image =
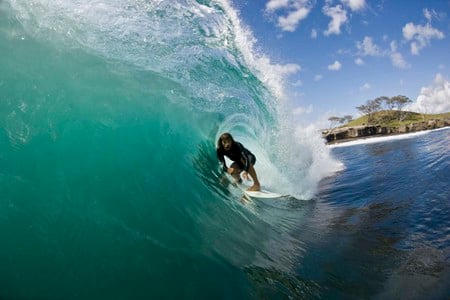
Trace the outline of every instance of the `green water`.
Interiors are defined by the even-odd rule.
[[[192,192],[192,185],[199,185],[197,177],[193,176],[191,161],[204,131],[209,130],[205,116],[199,117],[187,107],[172,105],[169,92],[178,85],[150,72],[141,72],[77,49],[58,49],[53,44],[37,40],[26,34],[14,20],[5,18],[4,11],[1,19],[0,58],[0,102],[0,189],[1,193],[0,236],[1,296],[7,298],[95,298],[99,295],[106,297],[125,297],[133,289],[138,297],[150,294],[144,286],[151,286],[151,294],[162,295],[171,289],[170,282],[188,281],[197,272],[211,272],[219,268],[196,257],[188,249],[199,246],[198,238],[182,232],[198,231],[198,224],[186,214],[185,200],[199,199],[202,189]],[[154,284],[162,278],[170,278],[165,285]],[[186,130],[194,121],[197,130]]]
[[[183,2],[174,5],[145,1],[112,2],[105,4],[100,1],[0,1],[0,299],[69,299],[254,298],[275,290],[260,288],[262,278],[282,276],[274,267],[291,263],[291,256],[269,245],[285,242],[283,217],[269,210],[263,216],[239,202],[240,196],[221,181],[215,151],[215,140],[222,131],[230,131],[256,153],[263,183],[268,187],[281,183],[282,173],[271,159],[287,172],[283,178],[286,186],[300,194],[312,195],[315,177],[292,185],[289,180],[303,178],[313,164],[315,147],[312,143],[291,153],[296,159],[290,159],[287,151],[274,146],[277,139],[293,143],[278,131],[276,100],[270,88],[260,80],[255,68],[245,63],[245,51],[237,46],[233,22],[221,1]],[[301,223],[303,213],[294,213],[292,223]],[[210,14],[199,14],[197,9],[210,10]],[[309,281],[295,284],[313,287]]]

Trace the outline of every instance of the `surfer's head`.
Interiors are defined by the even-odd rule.
[[[223,133],[219,138],[219,139],[217,143],[217,147],[218,149],[222,149],[226,151],[229,151],[231,148],[234,142],[234,140],[231,134],[229,133]]]

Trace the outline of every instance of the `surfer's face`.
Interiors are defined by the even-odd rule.
[[[222,145],[225,150],[228,151],[231,149],[232,144],[232,140],[228,138],[224,138],[226,139],[222,139]]]

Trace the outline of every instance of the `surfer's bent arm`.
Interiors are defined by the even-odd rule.
[[[248,155],[248,151],[241,145],[243,144],[238,143],[240,149],[241,155],[242,159],[243,157],[243,162],[244,166],[243,171],[248,172],[250,167],[251,163],[250,159]]]

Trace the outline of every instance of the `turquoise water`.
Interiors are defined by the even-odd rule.
[[[284,86],[279,68],[255,48],[251,34],[241,23],[235,10],[225,1],[108,1],[27,1],[9,0],[0,3],[0,299],[138,299],[161,298],[216,299],[372,297],[392,294],[392,286],[404,279],[395,267],[406,261],[407,266],[423,262],[417,244],[432,252],[431,267],[416,276],[429,276],[425,290],[435,289],[437,297],[448,291],[448,238],[448,135],[437,144],[439,134],[393,149],[401,155],[427,148],[416,157],[418,165],[405,160],[404,169],[411,168],[412,180],[418,169],[435,172],[440,180],[426,183],[437,199],[403,181],[389,194],[382,183],[373,190],[367,188],[372,162],[367,162],[362,149],[356,159],[343,150],[326,148],[315,128],[299,125],[286,113],[292,108],[284,96]],[[263,185],[273,191],[294,195],[284,201],[241,202],[241,192],[222,180],[215,153],[215,141],[223,131],[229,131],[258,157],[256,168]],[[377,218],[366,220],[366,210],[391,216],[393,222],[379,226]],[[382,170],[392,168],[396,161],[383,163],[392,151],[385,150],[374,164]],[[385,240],[399,221],[402,225],[398,239],[390,243]],[[368,240],[360,237],[364,228],[374,231],[380,239]],[[435,201],[436,223],[428,220],[429,201]],[[428,152],[439,158],[429,162]],[[384,183],[381,172],[375,179]]]

